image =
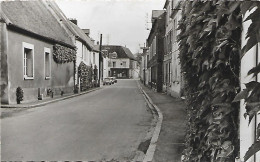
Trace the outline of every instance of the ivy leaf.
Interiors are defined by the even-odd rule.
[[[249,69],[248,75],[253,74],[254,74],[253,77],[255,77],[259,72],[260,74],[260,62],[258,65],[250,70]]]
[[[221,146],[222,148],[226,150],[227,149],[232,145],[232,142],[230,141],[225,141]]]
[[[257,113],[258,112],[260,111],[260,102],[253,102],[251,103],[247,103],[246,108],[246,112],[249,117],[249,123],[250,125],[251,121],[253,118]]]
[[[204,31],[207,32],[211,32],[213,27],[213,25],[209,24],[211,25],[207,26],[206,30],[205,28]]]
[[[236,1],[234,2],[230,2],[228,6],[229,8],[229,14],[233,13],[235,9],[236,10],[240,5],[240,3]]]
[[[250,82],[245,84],[246,88],[250,91],[254,89],[255,87],[260,85],[260,83],[256,81],[252,81]]]
[[[251,19],[253,20],[257,20],[259,18],[260,12],[260,8],[258,8],[248,16],[244,21],[247,21]]]
[[[229,126],[229,122],[227,120],[223,120],[225,121],[221,122],[220,126],[220,130],[219,130],[222,134],[223,130],[223,129],[227,128]]]
[[[252,47],[256,45],[257,41],[257,40],[256,36],[251,36],[248,40],[246,44],[242,49],[241,52],[241,59],[245,54],[245,53],[251,49]]]
[[[248,95],[249,93],[248,89],[244,89],[244,90],[240,92],[237,94],[232,102],[237,102],[241,100],[241,99],[245,99]]]
[[[218,60],[216,63],[215,67],[214,68],[218,67],[220,64],[224,64],[225,62],[222,60]]]
[[[246,153],[244,157],[245,162],[246,161],[253,155],[260,150],[260,141],[256,141],[255,143],[251,145],[251,146]]]
[[[248,11],[249,11],[257,5],[257,3],[250,1],[245,1],[240,4],[241,12],[243,15]]]
[[[228,40],[223,41],[220,45],[219,44],[216,48],[216,50],[217,52],[220,48],[228,43]]]
[[[212,105],[217,105],[215,104],[223,103],[223,100],[226,98],[218,96],[214,98],[212,102]]]
[[[242,49],[241,58],[243,57],[245,53],[251,49],[251,48],[257,44],[257,42],[260,42],[260,36],[259,38],[260,30],[260,23],[259,19],[260,11],[260,4],[257,9],[248,16],[245,20],[246,21],[251,19],[252,21],[252,23],[250,24],[246,38],[248,38],[249,36],[249,38],[246,44]]]
[[[213,112],[214,117],[216,115],[222,114],[224,116],[228,114],[233,111],[232,106],[231,108],[231,104],[225,103],[219,103],[221,104],[217,104],[213,106],[219,106],[219,108],[217,108],[217,110]]]
[[[217,158],[226,157],[227,157],[234,151],[234,147],[231,142],[232,141],[225,141],[222,145],[223,150],[222,148],[221,152],[217,155]]]
[[[231,14],[228,19],[228,23],[227,24],[231,31],[232,30],[233,30],[241,26],[242,25],[238,22],[233,14]]]

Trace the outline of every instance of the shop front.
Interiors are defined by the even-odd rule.
[[[115,77],[119,79],[123,79],[130,78],[129,75],[129,69],[127,68],[111,68],[111,72],[110,73],[111,77]]]

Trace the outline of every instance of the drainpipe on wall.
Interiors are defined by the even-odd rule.
[[[99,83],[98,84],[100,88],[101,84],[100,86],[101,82],[101,79],[104,79],[100,77],[104,76],[103,75],[103,71],[102,73],[103,69],[103,65],[102,67],[103,62],[102,51],[102,34],[100,34],[100,39],[99,54],[99,82],[98,80]]]

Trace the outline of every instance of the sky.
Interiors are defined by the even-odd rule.
[[[162,10],[166,0],[57,0],[56,2],[61,9],[63,11],[67,18],[75,18],[78,22],[78,26],[82,29],[90,29],[90,37],[96,40],[96,42],[100,40],[100,34],[104,35],[103,36],[102,43],[104,45],[108,44],[113,45],[120,45],[128,47],[132,52],[134,54],[141,51],[140,46],[144,46],[144,42],[145,43],[150,31],[146,29],[148,27],[150,30],[151,26],[151,16],[152,10]]]

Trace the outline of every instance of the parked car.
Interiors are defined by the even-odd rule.
[[[112,84],[117,83],[117,81],[115,77],[108,77],[112,80]]]
[[[113,77],[109,77],[109,79],[110,79],[112,84],[114,84],[115,83]]]
[[[111,85],[112,84],[112,80],[109,78],[104,78],[103,83],[103,85]]]
[[[116,77],[112,77],[114,81],[114,83],[117,83]]]

